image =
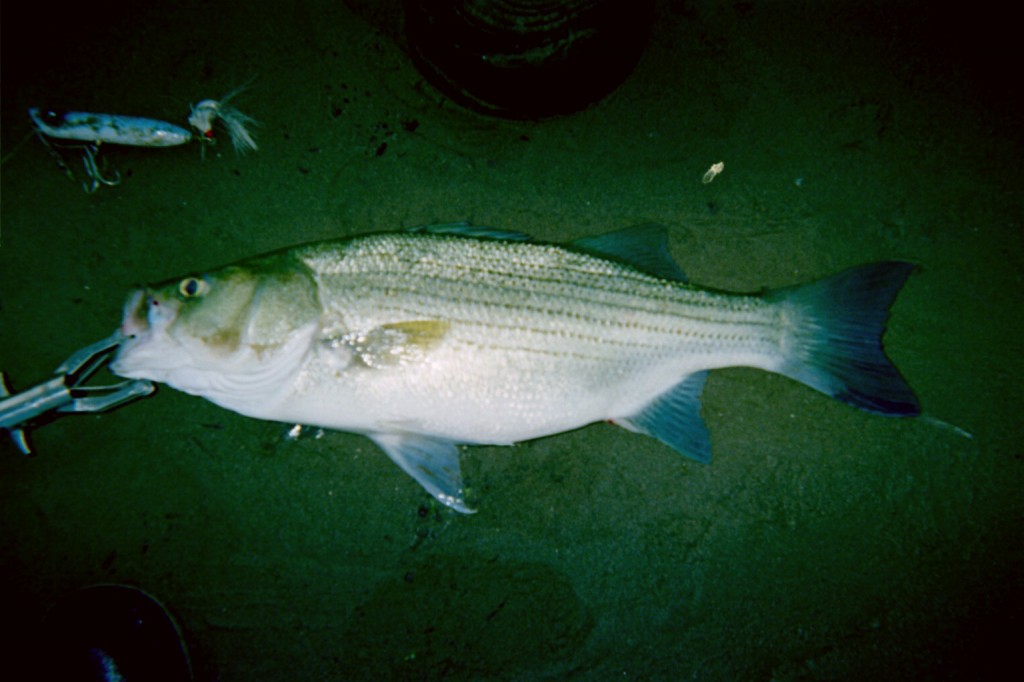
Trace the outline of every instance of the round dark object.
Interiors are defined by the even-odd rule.
[[[59,601],[48,614],[43,624],[41,650],[42,675],[36,679],[96,682],[116,680],[160,682],[187,682],[192,679],[191,664],[178,627],[162,605],[141,590],[124,585],[99,585],[80,590]]]
[[[653,17],[653,0],[405,0],[405,30],[410,49],[418,68],[434,86],[457,101],[485,113],[516,118],[540,118],[578,111],[606,96],[618,86],[634,68],[648,40]]]

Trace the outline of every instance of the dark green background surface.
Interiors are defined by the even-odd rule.
[[[27,639],[54,600],[81,586],[111,581],[141,586],[168,604],[186,632],[200,680],[369,679],[636,679],[641,680],[982,679],[1019,652],[1022,579],[1022,190],[1020,113],[1011,108],[1011,21],[971,4],[943,12],[924,2],[661,2],[650,47],[634,73],[610,98],[577,115],[535,123],[492,120],[458,109],[425,84],[405,56],[394,2],[186,2],[81,6],[68,21],[53,6],[32,6],[26,19],[4,12],[2,99],[2,245],[0,249],[0,367],[20,389],[44,378],[67,354],[112,332],[131,287],[303,241],[459,219],[563,241],[653,220],[669,227],[673,254],[696,283],[738,291],[798,283],[865,261],[898,258],[920,263],[894,307],[886,345],[930,416],[969,430],[973,440],[925,420],[892,420],[856,411],[781,377],[742,368],[712,373],[703,402],[715,453],[709,467],[686,461],[654,441],[604,424],[514,447],[465,449],[463,467],[477,515],[463,516],[439,507],[367,440],[337,432],[288,442],[283,425],[247,419],[170,389],[109,415],[64,418],[33,432],[36,458],[0,445],[0,616]],[[201,159],[198,149],[103,149],[102,156],[126,177],[121,186],[85,195],[29,135],[28,106],[152,116],[184,124],[189,105],[256,78],[237,106],[259,120],[260,152],[237,158],[224,140]],[[700,176],[718,160],[726,171],[706,186]]]

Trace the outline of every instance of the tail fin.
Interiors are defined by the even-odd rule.
[[[790,326],[782,342],[785,361],[779,372],[842,401],[868,411],[889,416],[913,416],[920,413],[920,407],[911,389],[884,353],[882,343],[889,308],[915,265],[894,261],[862,265],[817,282],[770,292],[765,297],[779,303]]]

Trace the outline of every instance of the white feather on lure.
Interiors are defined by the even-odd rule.
[[[181,127],[160,120],[138,117],[74,111],[64,111],[32,108],[27,111],[39,133],[51,138],[92,143],[105,143],[144,147],[166,147],[184,144],[192,140],[192,133]]]
[[[214,140],[213,128],[215,121],[220,120],[227,132],[237,153],[242,154],[250,150],[257,151],[258,147],[248,128],[257,124],[256,120],[229,104],[230,100],[244,90],[247,86],[243,85],[227,94],[220,100],[206,99],[192,107],[188,122],[199,134],[204,139],[210,141]]]

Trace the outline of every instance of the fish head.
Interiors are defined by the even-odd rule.
[[[189,275],[136,290],[130,294],[124,308],[121,330],[124,338],[110,369],[122,377],[159,381],[190,393],[226,403],[219,391],[253,391],[253,382],[281,374],[287,364],[297,364],[319,324],[320,312],[316,283],[307,269],[283,256],[271,256],[207,273]]]

